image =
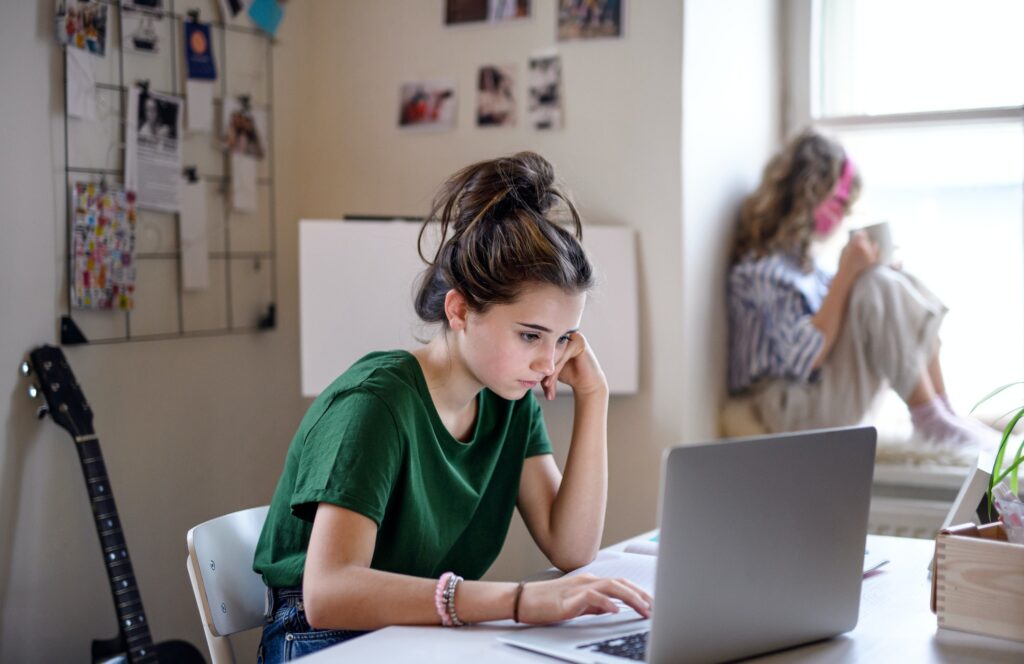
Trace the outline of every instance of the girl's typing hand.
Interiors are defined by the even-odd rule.
[[[579,396],[603,390],[607,392],[607,380],[593,351],[582,333],[574,332],[559,360],[555,365],[553,373],[545,377],[541,382],[545,395],[549,400],[554,399],[558,380],[573,388],[575,394]]]
[[[618,613],[620,609],[617,600],[634,609],[644,618],[649,618],[653,601],[650,595],[637,585],[624,578],[601,578],[587,573],[552,580],[527,583],[523,588],[519,608],[519,619],[521,623],[536,624],[545,624],[563,621],[583,615],[593,614]]]
[[[850,239],[841,254],[837,275],[843,274],[853,283],[865,270],[878,263],[880,252],[879,248],[864,231],[859,230],[852,233]]]

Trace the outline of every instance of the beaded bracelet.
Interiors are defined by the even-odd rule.
[[[466,625],[458,616],[455,607],[455,595],[458,584],[463,581],[463,577],[453,574],[448,577],[445,590],[443,594],[443,598],[447,608],[447,615],[450,621],[450,624],[456,627]]]
[[[445,600],[444,595],[449,579],[454,576],[452,572],[445,572],[439,579],[435,591],[434,600],[435,598],[435,607],[443,626],[452,626],[453,622],[449,617]]]

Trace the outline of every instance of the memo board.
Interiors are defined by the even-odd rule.
[[[62,195],[66,203],[65,261],[59,282],[62,290],[61,343],[104,343],[244,333],[275,328],[276,252],[272,97],[272,40],[249,21],[244,12],[230,21],[221,21],[217,0],[163,0],[162,9],[147,12],[159,16],[155,32],[161,49],[156,53],[139,53],[123,47],[122,26],[130,11],[117,0],[98,0],[107,6],[106,56],[92,58],[98,111],[96,121],[69,117],[66,97],[64,109],[64,178]],[[70,288],[74,213],[71,190],[76,182],[122,186],[125,178],[125,112],[131,87],[144,80],[152,92],[184,97],[183,44],[184,23],[195,19],[209,24],[217,77],[214,95],[214,118],[221,118],[224,103],[247,98],[254,113],[265,113],[264,158],[257,163],[258,212],[242,213],[231,210],[229,160],[217,119],[214,132],[182,133],[182,166],[192,167],[205,191],[208,225],[209,286],[204,290],[184,291],[180,263],[182,246],[177,214],[140,209],[135,230],[135,306],[130,312],[73,308]]]
[[[315,397],[351,364],[370,351],[400,348],[411,349],[432,336],[436,329],[419,321],[412,305],[417,278],[425,266],[418,255],[416,245],[420,224],[402,221],[304,220],[300,222],[300,315],[302,394]],[[580,327],[605,370],[611,394],[630,394],[638,392],[639,345],[637,265],[635,232],[628,227],[585,226],[583,243],[595,267],[596,284],[589,296]]]

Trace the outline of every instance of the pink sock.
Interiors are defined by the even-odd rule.
[[[938,442],[975,446],[993,449],[999,445],[996,432],[970,420],[956,416],[949,412],[940,397],[936,396],[933,400],[913,407],[909,407],[914,429],[926,439]]]
[[[954,415],[956,414],[952,406],[947,393],[946,392],[942,392],[937,395],[941,402],[949,413]]]

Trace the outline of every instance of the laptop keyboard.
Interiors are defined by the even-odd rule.
[[[650,630],[613,638],[598,642],[576,646],[578,648],[639,661],[644,661]]]

